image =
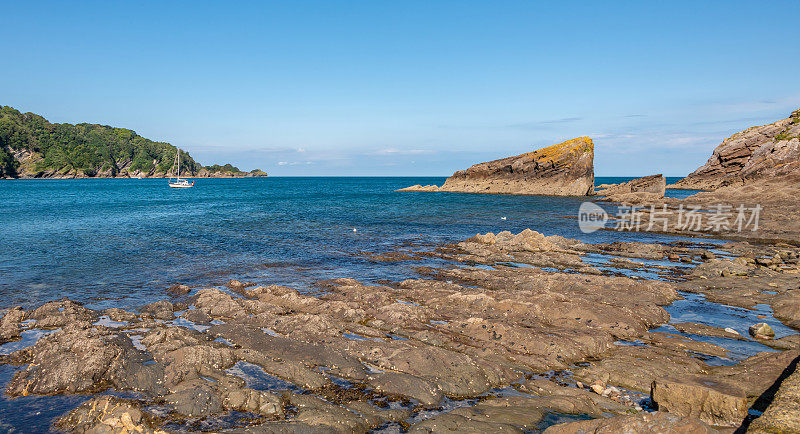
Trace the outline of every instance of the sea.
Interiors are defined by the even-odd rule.
[[[420,262],[383,262],[370,259],[373,255],[390,252],[429,249],[443,243],[459,241],[479,233],[509,231],[516,233],[529,227],[546,235],[560,235],[593,243],[623,240],[670,241],[679,238],[663,235],[606,231],[584,234],[579,229],[576,218],[579,207],[587,198],[414,192],[394,191],[413,184],[442,184],[445,177],[272,177],[233,179],[198,179],[192,189],[171,189],[163,179],[0,180],[0,197],[4,208],[0,215],[0,309],[22,304],[25,309],[67,296],[92,308],[119,307],[133,309],[166,296],[165,289],[172,285],[218,286],[232,279],[260,284],[278,284],[294,287],[302,292],[315,291],[315,282],[326,279],[348,277],[368,282],[397,281],[413,277]],[[632,178],[597,178],[597,184],[626,181]],[[693,191],[674,190],[669,195],[689,195]],[[611,213],[617,212],[609,205],[603,205]]]
[[[273,177],[234,179],[198,179],[193,189],[169,189],[165,179],[0,180],[0,310],[18,305],[28,308],[66,297],[92,308],[120,307],[135,311],[144,304],[169,297],[165,290],[176,283],[197,287],[220,287],[231,279],[264,285],[277,284],[293,287],[304,293],[318,293],[320,280],[345,277],[367,282],[383,283],[418,277],[418,266],[448,266],[434,257],[411,261],[380,261],[375,255],[433,249],[440,244],[460,241],[479,233],[509,231],[516,233],[528,228],[550,235],[559,235],[592,243],[620,241],[670,242],[689,239],[670,235],[603,230],[586,234],[578,227],[578,208],[589,198],[410,192],[394,191],[415,184],[441,184],[445,177],[306,177]],[[674,322],[692,321],[734,329],[746,335],[748,325],[765,320],[774,328],[778,337],[798,333],[776,320],[767,304],[745,309],[707,301],[702,295],[683,293],[683,299],[665,307]],[[0,432],[50,433],[52,421],[89,399],[90,395],[27,396],[12,399],[0,394]],[[757,342],[692,336],[728,348],[730,355],[705,361],[711,365],[731,364],[762,351],[773,351]],[[47,331],[26,330],[21,340],[0,345],[0,356],[31,345]],[[0,391],[20,368],[0,364]],[[695,191],[667,190],[668,197],[686,197]],[[632,178],[596,178],[597,184],[622,182]],[[655,330],[680,334],[668,323]],[[609,214],[617,213],[616,205],[600,203]]]

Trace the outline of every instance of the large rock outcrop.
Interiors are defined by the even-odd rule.
[[[706,164],[675,184],[676,188],[711,190],[724,186],[739,185],[757,180],[800,174],[800,110],[796,110],[787,118],[768,125],[752,127],[735,134],[722,142],[713,152]]]
[[[441,187],[416,185],[398,191],[434,191],[476,193],[538,195],[569,196],[584,196],[593,194],[594,184],[594,175],[593,166],[594,148],[592,140],[588,137],[580,137],[528,153],[473,165],[466,170],[455,172]]]

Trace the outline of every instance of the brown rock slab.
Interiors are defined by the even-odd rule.
[[[646,413],[630,416],[620,416],[559,424],[547,428],[543,433],[548,434],[574,434],[597,433],[652,433],[673,434],[696,433],[715,433],[720,432],[696,418],[681,416],[674,414],[659,411],[651,413]]]
[[[682,416],[695,417],[711,425],[722,426],[740,426],[747,414],[748,401],[745,391],[736,385],[725,382],[710,376],[688,375],[689,376],[659,378],[653,382],[651,392],[652,399],[656,402],[660,411],[665,411]]]
[[[760,417],[754,420],[750,425],[747,431],[749,433],[800,433],[800,371],[796,367],[794,372],[782,382],[771,403]]]

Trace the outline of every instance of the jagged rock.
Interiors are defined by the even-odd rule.
[[[211,377],[220,377],[222,371],[231,367],[235,364],[234,351],[227,347],[216,348],[209,345],[194,345],[180,348],[166,354],[163,359],[165,366],[165,379],[167,386],[171,388],[185,381],[199,378],[204,376]]]
[[[91,399],[69,413],[65,416],[60,418],[54,423],[55,427],[75,433],[88,434],[99,434],[103,433],[118,434],[138,433],[149,434],[166,433],[163,431],[155,430],[133,400],[122,399],[112,396],[99,396]]]
[[[435,191],[477,193],[546,195],[563,196],[584,196],[592,194],[594,189],[594,176],[593,165],[594,149],[592,140],[588,137],[582,137],[524,154],[483,163],[476,164],[465,170],[456,172],[440,187],[430,186],[414,186],[398,190],[401,191]]]
[[[220,412],[223,408],[221,399],[217,393],[211,385],[199,383],[194,383],[187,387],[183,388],[164,397],[165,401],[171,405],[178,413],[192,417],[199,417],[208,416]]]
[[[98,317],[97,312],[90,310],[71,300],[65,298],[61,300],[49,302],[32,311],[27,312],[26,319],[31,319],[36,320],[36,327],[43,329],[53,329],[63,327],[67,325],[75,325],[82,324],[87,326]]]
[[[651,413],[645,413],[629,416],[619,416],[558,424],[547,428],[543,433],[548,434],[573,434],[596,433],[651,433],[672,434],[695,433],[717,433],[718,431],[697,418],[686,417],[659,411]]]
[[[106,315],[113,321],[121,322],[124,321],[133,321],[136,317],[136,315],[132,313],[119,308],[109,308],[101,311]]]
[[[264,416],[268,416],[283,417],[283,404],[280,396],[262,390],[244,389],[234,389],[226,391],[223,395],[222,405],[227,409],[255,413]]]
[[[180,296],[188,294],[191,290],[190,286],[180,284],[176,284],[169,287],[168,287],[166,291],[171,294],[176,296]]]
[[[132,346],[130,339],[122,335],[92,328],[87,329],[69,328],[44,337],[33,346],[12,354],[13,358],[28,365],[23,369],[18,371],[8,384],[6,393],[11,396],[25,396],[31,394],[49,395],[59,393],[86,393],[99,392],[113,386],[123,389],[143,390],[152,393],[159,393],[163,391],[163,368],[157,364],[144,365],[143,361],[147,359],[146,355]]]
[[[163,300],[160,301],[154,302],[146,305],[142,307],[141,312],[144,315],[152,317],[156,319],[163,320],[170,320],[174,318],[173,309],[173,303]]]
[[[25,318],[25,312],[21,307],[17,306],[6,311],[0,322],[0,344],[2,344],[17,339],[21,336],[21,329],[20,322]]]
[[[740,425],[747,414],[748,400],[744,390],[733,384],[718,380],[713,377],[692,375],[675,378],[661,378],[654,381],[651,390],[652,400],[657,403],[659,410],[683,416],[696,417],[711,425],[736,427]]]
[[[711,190],[728,185],[747,183],[754,180],[777,177],[798,172],[800,168],[800,110],[796,110],[787,118],[768,125],[752,127],[744,131],[737,133],[725,140],[714,150],[713,154],[705,164],[687,177],[677,182],[674,187],[681,188]]]

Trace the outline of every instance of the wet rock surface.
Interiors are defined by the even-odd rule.
[[[738,427],[750,407],[768,391],[799,354],[794,309],[799,277],[758,263],[757,258],[781,256],[774,247],[733,243],[710,250],[696,245],[623,242],[593,245],[527,230],[520,233],[479,234],[465,241],[418,253],[442,260],[443,267],[417,269],[421,278],[377,284],[342,278],[320,282],[321,295],[304,294],[285,286],[261,286],[232,281],[220,288],[206,288],[143,306],[137,314],[114,308],[96,311],[67,300],[53,301],[33,310],[10,309],[0,322],[0,336],[8,340],[0,363],[16,367],[5,391],[11,397],[75,394],[97,395],[56,422],[59,429],[81,432],[124,432],[245,430],[249,432],[334,432],[405,431],[516,432],[549,430],[566,432],[627,430],[659,432],[713,432],[709,425]],[[724,323],[725,316],[683,318],[667,328],[676,305],[701,302],[725,309],[740,309],[746,319],[734,324]],[[772,328],[775,339],[750,338],[747,329],[755,317]],[[11,347],[36,330],[44,336],[28,347]],[[136,398],[121,398],[98,393],[134,394]],[[792,393],[786,392],[780,402],[791,402]]]

